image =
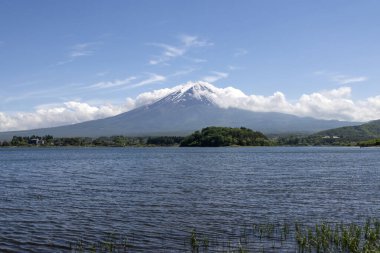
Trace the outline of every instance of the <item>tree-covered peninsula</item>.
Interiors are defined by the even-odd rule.
[[[192,134],[188,136],[181,142],[180,147],[210,147],[233,146],[266,146],[270,145],[270,142],[266,136],[260,132],[257,132],[247,128],[241,127],[242,128],[219,127],[208,127],[203,129],[200,131],[196,131]]]

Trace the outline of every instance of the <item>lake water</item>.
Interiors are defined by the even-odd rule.
[[[187,239],[193,228],[213,236],[227,237],[236,235],[241,227],[249,224],[282,221],[301,221],[308,222],[323,221],[363,222],[367,217],[378,217],[380,209],[380,149],[338,148],[317,148],[262,147],[256,148],[34,148],[0,149],[0,252],[71,252],[69,245],[80,240],[91,242],[102,240],[110,233],[127,236],[134,247],[131,252],[188,252]]]

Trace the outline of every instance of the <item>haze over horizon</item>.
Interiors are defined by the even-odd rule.
[[[372,0],[366,1],[266,1],[210,1],[111,1],[32,2],[31,1],[1,1],[0,6],[0,55],[0,131],[28,129],[76,123],[115,115],[154,101],[178,88],[180,84],[204,82],[215,85],[218,95],[226,106],[256,111],[282,112],[300,116],[351,121],[366,121],[380,119],[380,75],[378,71],[380,64],[380,34],[378,34],[380,2]]]

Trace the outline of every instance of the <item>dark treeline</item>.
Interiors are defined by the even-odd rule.
[[[146,143],[147,145],[164,146],[172,146],[179,145],[184,139],[184,137],[168,136],[163,136],[161,137],[150,137],[148,138]]]
[[[239,128],[219,127],[206,127],[200,131],[196,131],[192,134],[186,137],[170,136],[146,137],[136,137],[118,136],[91,138],[87,137],[82,137],[60,138],[49,135],[41,136],[28,136],[24,137],[18,136],[14,136],[11,141],[0,141],[0,146],[6,147],[11,146],[102,146],[117,147],[140,146],[171,146],[194,147],[208,147],[231,146],[360,146],[364,147],[375,146],[380,146],[380,139],[372,139],[365,141],[358,142],[349,137],[321,135],[295,135],[273,136],[269,138],[260,132],[255,131],[243,127]]]
[[[36,135],[23,137],[19,136],[14,136],[10,142],[6,141],[0,142],[0,145],[5,147],[8,146],[73,146],[105,146],[114,147],[137,146],[175,146],[180,144],[184,137],[169,136],[153,137],[133,137],[121,136],[101,137],[97,138],[81,137],[59,138],[54,137],[50,135],[42,136],[37,136]]]
[[[358,142],[353,140],[349,138],[345,138],[340,136],[329,136],[311,135],[307,136],[299,135],[287,135],[289,136],[284,136],[278,137],[272,140],[279,146],[357,146]]]
[[[380,145],[380,139],[371,139],[373,140],[363,141],[358,143],[359,146],[362,147],[379,147]]]

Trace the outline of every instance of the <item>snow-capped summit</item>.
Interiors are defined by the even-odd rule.
[[[190,90],[196,93],[201,94],[206,92],[215,93],[218,88],[211,84],[207,82],[201,81],[197,81],[199,82],[189,82],[185,84],[178,86],[177,86],[181,92],[185,92]]]
[[[193,104],[216,105],[215,99],[217,98],[217,88],[211,84],[204,82],[201,81],[197,82],[191,82],[175,87],[173,92],[160,99],[156,103],[161,104],[165,103],[178,104],[185,106],[190,106],[188,105]]]

